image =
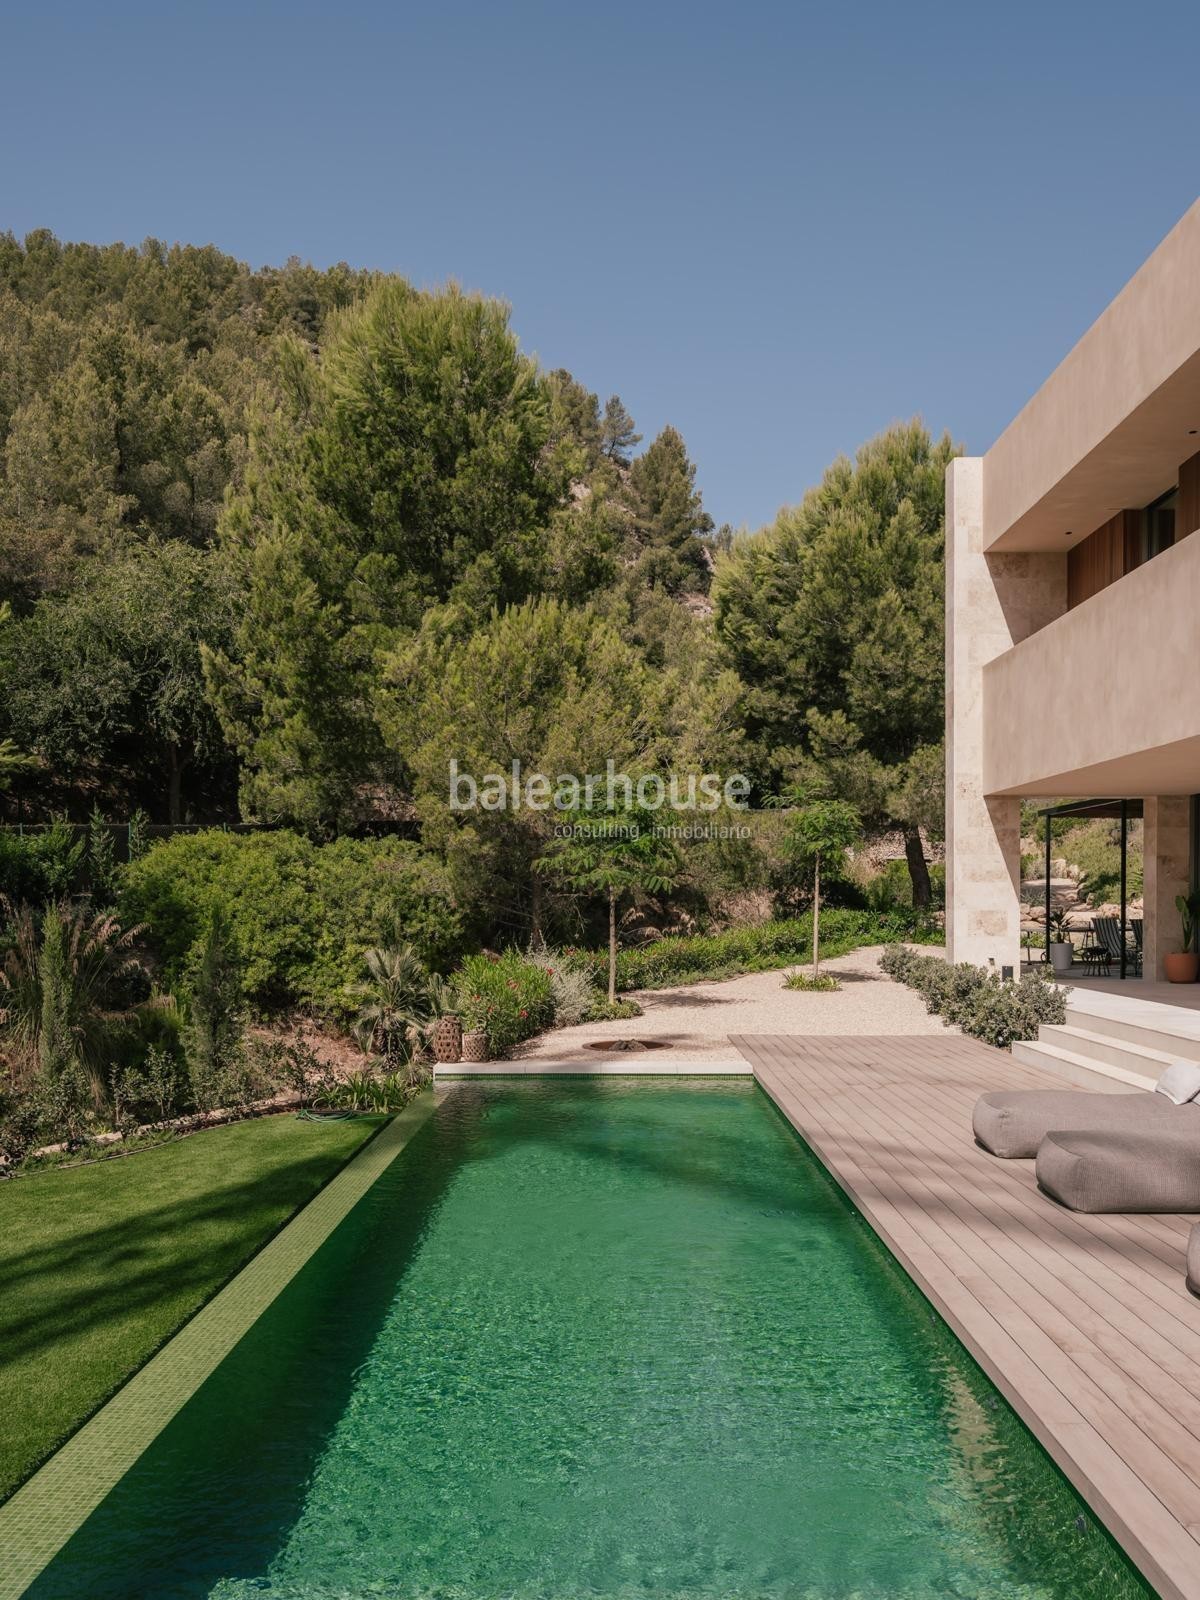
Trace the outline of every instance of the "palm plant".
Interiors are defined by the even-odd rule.
[[[0,967],[0,1022],[26,1064],[51,1079],[73,1064],[82,1065],[98,1084],[104,1059],[104,1041],[114,1017],[113,1004],[118,984],[140,967],[131,951],[141,927],[124,930],[110,913],[92,913],[87,906],[63,900],[46,906],[39,918],[28,906],[15,913],[6,906],[13,928],[13,942]]]
[[[449,986],[441,976],[430,975],[411,943],[371,948],[364,955],[367,977],[351,989],[358,1001],[355,1032],[363,1048],[387,1056],[410,1056],[424,1051],[427,1030],[436,1017],[452,1007],[453,999]]]

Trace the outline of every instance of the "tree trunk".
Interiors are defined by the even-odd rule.
[[[819,851],[814,857],[813,930],[813,979],[819,977],[819,927],[820,905],[820,856]]]
[[[535,948],[540,948],[543,942],[543,887],[541,876],[535,865],[531,875],[531,916],[530,943]]]
[[[608,998],[610,1005],[614,1005],[616,1001],[617,932],[617,920],[616,916],[617,898],[615,889],[609,889],[609,957]]]
[[[930,878],[919,830],[915,828],[907,828],[905,832],[905,853],[912,886],[912,898],[914,907],[924,908],[929,906],[932,896]]]
[[[168,774],[168,821],[172,824],[178,824],[181,819],[181,792],[182,776],[185,763],[181,760],[177,748],[173,745],[168,745],[167,750]]]

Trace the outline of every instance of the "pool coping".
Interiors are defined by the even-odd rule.
[[[558,1076],[590,1077],[599,1076],[719,1077],[732,1076],[753,1078],[753,1070],[746,1059],[682,1060],[649,1054],[642,1056],[625,1056],[615,1052],[613,1058],[564,1062],[529,1057],[478,1064],[458,1063],[438,1064],[433,1075],[438,1083],[478,1077],[500,1078]]]
[[[351,1211],[434,1112],[434,1091],[424,1090],[377,1133],[277,1234],[142,1367],[0,1508],[0,1600],[19,1600],[106,1496]]]

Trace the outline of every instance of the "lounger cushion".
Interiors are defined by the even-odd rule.
[[[1186,1283],[1192,1293],[1200,1297],[1200,1222],[1192,1228],[1188,1242],[1186,1260]]]
[[[1184,1059],[1176,1059],[1165,1069],[1155,1086],[1155,1092],[1165,1096],[1178,1106],[1200,1097],[1200,1063]]]
[[[973,1109],[973,1128],[977,1142],[994,1155],[1009,1158],[1034,1158],[1045,1135],[1052,1130],[1120,1129],[1168,1124],[1179,1110],[1166,1097],[1142,1092],[1111,1093],[1064,1090],[1058,1091],[1003,1091],[984,1094]]]
[[[1174,1109],[1180,1125],[1133,1131],[1049,1132],[1040,1145],[1035,1168],[1038,1183],[1045,1192],[1072,1210],[1089,1213],[1123,1213],[1128,1212],[1183,1213],[1200,1211],[1200,1107],[1189,1105]]]

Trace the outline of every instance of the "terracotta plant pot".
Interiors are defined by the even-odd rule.
[[[1175,983],[1188,983],[1195,982],[1200,971],[1200,954],[1189,952],[1167,954],[1164,959],[1165,974],[1168,981]]]
[[[462,1060],[466,1063],[486,1063],[490,1058],[487,1033],[483,1030],[466,1031],[462,1039]]]
[[[462,1048],[462,1029],[460,1020],[457,1016],[447,1015],[439,1018],[434,1024],[430,1032],[430,1041],[435,1059],[439,1063],[447,1064],[457,1063],[460,1059]]]

